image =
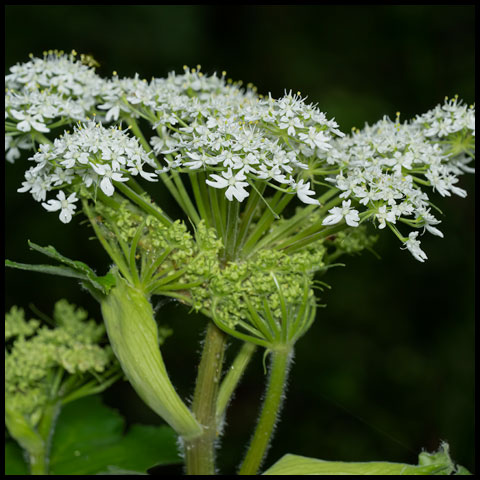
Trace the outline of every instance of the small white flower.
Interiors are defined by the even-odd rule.
[[[40,132],[48,133],[51,130],[45,125],[43,117],[39,114],[33,115],[24,112],[20,112],[13,109],[10,112],[12,116],[16,119],[21,121],[16,126],[18,130],[24,132],[28,132],[32,130],[32,128]]]
[[[94,170],[98,175],[102,176],[100,183],[100,187],[103,192],[108,196],[112,196],[114,192],[114,188],[112,182],[113,181],[125,182],[128,181],[128,178],[123,177],[121,172],[116,171],[112,170],[111,166],[107,164],[95,164],[91,163],[91,165]]]
[[[396,219],[395,214],[392,210],[388,211],[386,209],[386,205],[382,205],[378,210],[375,216],[379,222],[378,228],[381,229],[385,228],[387,220],[390,223],[396,223]]]
[[[416,239],[418,235],[419,231],[412,231],[409,235],[409,239],[405,242],[405,246],[412,254],[417,261],[424,262],[428,258],[427,256],[420,247],[420,241]]]
[[[81,164],[87,164],[89,160],[89,156],[87,152],[83,152],[74,147],[70,147],[64,154],[64,159],[59,163],[67,169],[73,168],[77,162]]]
[[[298,197],[303,203],[320,205],[320,203],[317,199],[309,198],[317,193],[313,190],[310,190],[310,181],[304,184],[304,180],[302,178],[295,186],[296,192]]]
[[[350,207],[351,200],[341,202],[343,207],[334,207],[329,210],[330,215],[325,218],[322,223],[324,225],[331,225],[339,223],[344,217],[347,225],[354,227],[358,227],[360,219],[358,211]]]
[[[279,127],[282,129],[287,129],[287,134],[293,136],[294,136],[296,132],[295,128],[301,129],[305,126],[303,124],[298,117],[289,117],[285,114],[280,120]]]
[[[281,171],[279,167],[275,165],[272,167],[270,167],[265,164],[261,164],[257,172],[257,177],[260,179],[265,179],[269,180],[272,179],[280,183],[285,184],[290,183],[286,176]]]
[[[171,170],[182,166],[182,159],[181,154],[179,154],[175,157],[174,161],[170,161],[166,158],[164,158],[164,160],[167,164],[166,166],[161,169],[154,170],[156,174],[160,174],[165,173]]]
[[[138,174],[145,179],[151,182],[155,182],[157,181],[157,177],[156,173],[147,172],[143,170],[143,166],[142,163],[138,162],[137,163],[134,167],[131,167],[127,170],[133,175],[138,175]]]
[[[430,213],[430,209],[422,208],[417,209],[417,218],[421,217],[425,223],[424,227],[432,234],[438,236],[442,238],[444,237],[443,233],[440,230],[433,226],[441,223],[441,221],[437,219]]]
[[[184,162],[184,165],[188,167],[193,170],[196,170],[207,165],[214,165],[217,163],[217,159],[210,157],[203,152],[201,155],[194,152],[187,152],[187,156],[191,158],[194,161]]]
[[[57,200],[52,199],[41,204],[47,210],[52,212],[60,210],[59,219],[64,223],[69,223],[76,208],[75,202],[79,199],[76,198],[76,193],[72,193],[67,199],[64,192],[60,191],[57,196]]]
[[[221,176],[214,174],[209,175],[216,181],[206,180],[207,184],[215,188],[223,188],[228,187],[225,193],[226,198],[231,202],[234,196],[240,203],[250,194],[243,188],[249,185],[248,182],[242,181],[247,179],[241,170],[234,175],[230,167],[227,172],[223,171]]]
[[[115,121],[117,121],[119,117],[120,113],[120,105],[116,104],[112,102],[107,102],[107,103],[100,105],[98,105],[98,108],[104,110],[108,110],[105,118],[106,122]]]
[[[321,150],[326,151],[331,148],[330,141],[329,137],[322,131],[317,131],[316,127],[310,127],[308,133],[309,134],[301,133],[299,134],[299,138],[304,141],[313,148],[317,147]]]

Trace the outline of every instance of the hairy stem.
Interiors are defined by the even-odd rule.
[[[224,415],[228,405],[237,386],[257,347],[255,344],[249,342],[245,342],[240,349],[220,386],[217,399],[216,410],[217,423],[220,424]]]
[[[201,360],[199,365],[192,409],[196,419],[203,426],[203,434],[190,441],[185,442],[186,475],[215,475],[215,442],[217,435],[216,407],[219,383],[222,370],[223,358],[226,340],[226,336],[213,322],[209,322],[207,329]]]
[[[290,346],[284,346],[271,352],[271,361],[269,377],[266,393],[260,416],[252,439],[247,453],[239,471],[239,475],[256,475],[267,452],[281,406],[289,367],[294,352]]]

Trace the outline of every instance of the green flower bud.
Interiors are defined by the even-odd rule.
[[[246,294],[240,299],[235,297],[234,302],[239,306],[233,309],[229,296],[227,301],[220,297],[216,297],[213,302],[211,311],[213,320],[220,329],[235,337],[264,347],[268,350],[275,350],[293,346],[298,339],[309,329],[315,317],[316,306],[311,281],[308,277],[303,277],[303,285],[296,285],[293,297],[288,296],[286,285],[279,282],[275,274],[271,272],[269,276],[274,286],[270,295]]]

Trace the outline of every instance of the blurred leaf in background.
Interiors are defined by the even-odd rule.
[[[6,10],[6,68],[49,49],[74,50],[93,55],[100,64],[99,73],[108,77],[115,69],[120,76],[162,77],[172,70],[181,71],[183,65],[201,65],[205,73],[226,71],[230,78],[254,83],[260,92],[280,96],[285,89],[299,91],[337,121],[344,132],[400,111],[402,121],[429,109],[455,93],[468,103],[474,102],[474,7],[466,5],[372,6],[121,6],[57,5],[47,6],[7,5]],[[430,259],[423,265],[401,252],[397,239],[385,232],[377,246],[381,261],[368,254],[346,260],[347,268],[332,270],[325,279],[333,287],[320,300],[328,306],[320,311],[311,332],[298,345],[287,400],[266,465],[288,452],[318,458],[351,461],[381,460],[414,463],[419,449],[435,450],[441,440],[449,441],[453,459],[473,471],[474,219],[474,179],[463,177],[461,187],[469,191],[467,199],[434,197],[442,212],[444,239],[428,237],[422,244]],[[89,231],[76,220],[65,226],[25,195],[16,192],[22,180],[25,163],[21,158],[15,165],[6,165],[6,255],[11,260],[37,264],[39,256],[28,250],[27,238],[41,245],[51,244],[68,256],[98,266],[96,274],[105,274],[109,264],[96,242],[89,241]],[[158,313],[176,332],[163,347],[171,375],[184,395],[191,395],[204,320],[171,301]],[[254,360],[230,410],[220,467],[231,472],[240,459],[238,446],[248,442],[262,392],[263,373],[260,356]],[[74,282],[13,270],[6,273],[6,306],[34,304],[42,310],[54,299],[64,297],[93,311],[96,307]],[[158,423],[157,418],[138,400],[127,384],[121,383],[105,396],[108,403],[120,409],[129,422]],[[164,192],[154,191],[156,201],[169,202]]]
[[[175,432],[168,426],[133,425],[124,433],[125,421],[117,411],[103,405],[99,396],[91,396],[74,401],[63,408],[58,418],[53,436],[49,460],[49,475],[84,475],[107,474],[125,474],[125,471],[143,475],[151,466],[177,464],[181,462],[177,449]],[[10,440],[5,443],[6,475],[17,475],[28,474],[28,469],[24,462],[23,454],[14,441]]]

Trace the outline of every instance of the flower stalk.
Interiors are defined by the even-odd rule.
[[[269,376],[265,398],[260,416],[252,439],[246,455],[238,474],[241,475],[256,475],[266,455],[275,426],[279,414],[283,399],[289,367],[293,356],[293,348],[287,345],[283,345],[271,351],[271,362]]]
[[[220,425],[223,419],[226,410],[235,390],[238,385],[257,347],[255,344],[248,342],[244,342],[223,380],[220,386],[216,406],[216,410],[217,424]]]

